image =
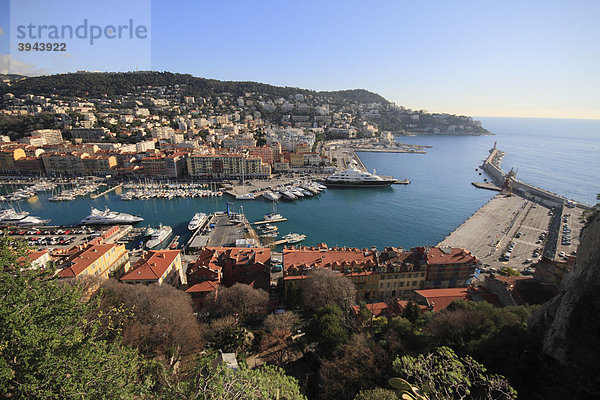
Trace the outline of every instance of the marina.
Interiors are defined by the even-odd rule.
[[[577,200],[592,203],[598,190],[591,185],[589,175],[598,162],[590,152],[579,152],[577,159],[570,158],[560,164],[560,169],[567,171],[575,169],[581,173],[569,173],[576,178],[565,181],[545,169],[540,170],[533,177],[525,166],[534,162],[545,163],[536,159],[541,152],[527,152],[528,136],[517,130],[520,136],[490,137],[400,137],[401,142],[412,141],[430,146],[426,155],[415,156],[393,153],[355,153],[370,170],[384,171],[386,175],[410,176],[411,185],[395,185],[367,190],[327,189],[319,194],[293,201],[280,200],[277,204],[278,212],[287,219],[279,222],[281,232],[299,232],[308,235],[303,243],[311,247],[323,241],[333,246],[380,247],[393,245],[404,248],[439,243],[493,197],[495,192],[475,188],[471,183],[483,178],[475,168],[483,162],[494,142],[499,140],[505,153],[503,164],[521,166],[518,175],[538,186],[569,193]],[[225,210],[227,201],[232,201],[235,208],[253,222],[266,221],[263,216],[272,211],[272,200],[260,197],[253,201],[237,201],[231,196],[155,198],[142,200],[121,201],[118,189],[95,199],[79,197],[67,202],[51,202],[47,200],[53,194],[50,184],[47,189],[27,199],[3,203],[3,208],[11,207],[42,219],[49,219],[51,225],[69,227],[75,226],[90,213],[90,207],[119,211],[144,218],[130,233],[132,246],[136,248],[141,224],[155,226],[162,222],[173,227],[173,236],[180,236],[179,242],[185,245],[193,235],[186,227],[195,213],[202,212],[208,215]],[[262,191],[270,186],[288,187],[307,180],[303,177],[284,177],[271,180],[246,181],[246,189]],[[549,144],[543,148],[546,156],[555,158],[570,150],[568,142]],[[24,187],[32,185],[36,180],[17,180],[11,178],[8,185],[2,185],[4,196]],[[568,222],[572,238],[571,253],[576,242],[577,232],[575,212]],[[70,186],[63,180],[54,179],[49,182],[56,185],[55,192]],[[237,189],[237,185],[225,182],[218,189],[223,191]],[[210,190],[210,184],[199,182],[195,185],[208,185],[197,189]],[[579,149],[589,145],[585,142],[577,145]],[[553,180],[545,180],[546,175],[552,175]],[[562,228],[558,242],[561,249]],[[265,243],[272,238],[259,238]],[[460,153],[466,147],[472,151]],[[515,255],[521,250],[517,245]],[[125,187],[121,191],[131,190]]]

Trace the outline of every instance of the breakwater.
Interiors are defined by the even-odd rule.
[[[576,206],[583,209],[589,209],[590,207],[584,204],[573,201],[565,197],[516,179],[516,173],[512,169],[508,174],[501,169],[501,163],[504,153],[497,149],[496,142],[494,145],[481,167],[492,179],[496,185],[502,187],[507,180],[510,182],[512,192],[519,195],[524,198],[530,200],[548,207],[561,206],[567,203],[575,203]]]

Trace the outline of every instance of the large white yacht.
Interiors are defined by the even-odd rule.
[[[111,211],[107,208],[103,211],[92,207],[91,210],[91,214],[82,220],[79,224],[98,225],[121,224],[134,224],[142,221],[143,218],[129,214],[119,212]]]
[[[157,229],[155,231],[147,242],[146,244],[146,248],[153,249],[157,247],[163,243],[166,239],[170,237],[172,233],[172,229],[170,226],[166,226],[160,225],[161,226]]]
[[[45,220],[34,216],[30,216],[28,212],[18,212],[11,208],[0,210],[0,224],[5,225],[18,225],[22,226],[29,225],[43,225],[47,224],[50,220]]]
[[[206,220],[208,216],[204,213],[196,213],[193,217],[188,224],[188,230],[193,231],[194,231],[200,227]]]
[[[281,195],[277,194],[274,192],[270,190],[267,190],[261,195],[265,198],[272,201],[276,201],[280,199],[281,197]]]
[[[373,173],[365,172],[359,170],[353,166],[345,171],[338,172],[328,177],[324,182],[325,185],[329,187],[375,187],[388,186],[396,182],[397,180],[391,177],[382,177],[375,174],[375,170]]]

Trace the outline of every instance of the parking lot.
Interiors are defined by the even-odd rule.
[[[5,227],[0,230],[0,234],[5,234],[13,238],[22,240],[32,248],[36,249],[49,248],[66,248],[84,244],[93,239],[102,235],[104,228],[97,228],[85,227]],[[121,235],[127,233],[132,227],[121,226],[121,230],[118,235],[115,235],[109,238],[111,243],[118,239]]]
[[[482,261],[483,270],[497,270],[506,266],[514,268],[525,274],[533,274],[533,265],[544,255],[550,258],[564,259],[575,251],[579,243],[578,237],[582,225],[580,221],[582,209],[565,207],[562,215],[555,215],[561,210],[548,208],[516,196],[497,195],[475,213],[464,223],[441,242],[437,246],[463,247],[475,254]]]

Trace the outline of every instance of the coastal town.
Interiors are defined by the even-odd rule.
[[[54,190],[58,183],[78,178],[81,184],[51,196],[50,201],[68,201],[78,196],[99,196],[119,188],[122,200],[160,198],[221,196],[225,193],[237,199],[256,199],[259,195],[274,201],[316,195],[327,187],[315,182],[348,168],[367,173],[355,151],[425,153],[428,147],[395,142],[393,133],[381,130],[378,123],[388,105],[376,102],[336,101],[331,97],[299,93],[274,98],[253,91],[236,96],[226,93],[208,97],[187,96],[186,86],[178,84],[169,86],[143,86],[126,95],[75,97],[4,93],[1,114],[9,118],[51,115],[53,127],[5,134],[0,145],[0,170],[7,182],[27,184],[2,197],[8,203],[34,195],[36,190]],[[399,311],[409,299],[437,312],[454,299],[488,301],[497,306],[522,304],[528,296],[518,291],[535,291],[543,287],[547,296],[535,300],[539,303],[556,293],[560,278],[575,263],[581,208],[568,214],[564,199],[527,198],[503,187],[502,192],[435,247],[367,249],[296,245],[276,251],[275,246],[301,242],[305,236],[294,234],[279,240],[276,223],[286,219],[277,212],[265,216],[264,225],[252,225],[244,216],[229,211],[204,217],[185,246],[172,239],[170,226],[158,239],[161,249],[126,249],[125,245],[141,231],[122,220],[109,221],[119,213],[97,211],[97,224],[110,224],[109,228],[44,228],[31,222],[29,227],[10,229],[11,214],[4,218],[7,233],[21,237],[36,249],[28,254],[33,266],[52,265],[62,279],[94,276],[115,278],[127,283],[174,285],[189,294],[200,312],[208,299],[216,300],[220,288],[242,283],[271,293],[272,309],[285,307],[291,293],[301,290],[304,279],[315,269],[330,269],[350,278],[357,289],[357,301],[367,301],[380,312]],[[456,125],[448,124],[449,115],[433,115],[437,127],[419,125],[419,121],[432,116],[398,107],[409,120],[405,133],[465,133],[477,129],[470,119]],[[498,171],[489,174],[499,182],[506,176],[499,168],[500,156],[494,147],[488,160]],[[557,245],[561,225],[565,239]],[[506,276],[508,270],[519,276]],[[496,223],[485,220],[491,216]]]
[[[217,334],[237,333],[230,343],[205,336],[225,367],[237,372],[239,359],[256,369],[269,364],[284,366],[297,362],[311,365],[310,356],[323,338],[311,342],[320,313],[337,313],[345,328],[378,334],[386,330],[377,324],[405,323],[420,336],[418,324],[461,307],[478,307],[482,310],[510,310],[543,304],[553,298],[574,270],[586,213],[591,207],[521,181],[514,170],[502,170],[503,153],[495,143],[481,165],[474,165],[484,182],[470,182],[478,189],[498,193],[436,245],[424,244],[403,248],[394,245],[358,247],[346,242],[342,247],[317,237],[307,246],[305,233],[286,233],[281,226],[291,217],[277,207],[280,202],[306,205],[299,200],[324,197],[331,190],[368,190],[413,185],[409,177],[382,176],[369,172],[360,157],[360,153],[400,153],[407,158],[426,154],[432,146],[401,143],[401,135],[488,135],[478,122],[468,118],[410,110],[387,103],[304,91],[278,96],[255,92],[192,95],[185,84],[136,86],[130,93],[118,95],[105,93],[84,96],[23,93],[18,81],[8,81],[1,102],[0,174],[2,178],[0,227],[5,245],[22,250],[15,264],[22,271],[41,271],[60,283],[80,284],[86,296],[101,295],[101,287],[138,297],[138,290],[172,290],[168,302],[180,295],[194,321],[207,332],[222,323],[228,327]],[[218,212],[197,209],[185,229],[165,219],[156,226],[145,226],[144,216],[115,209],[99,209],[90,201],[111,196],[120,204],[135,207],[152,202],[203,201],[213,200],[223,206]],[[20,208],[31,200],[39,206],[45,201],[68,205],[89,198],[92,212],[76,224],[63,225]],[[239,205],[249,202],[272,204],[273,210],[257,220],[250,220]],[[268,333],[253,325],[271,317],[297,321],[281,330]],[[391,113],[399,117],[400,130],[384,130]],[[283,336],[265,345],[270,334]],[[316,335],[326,335],[328,324]],[[253,344],[253,334],[264,335]]]

